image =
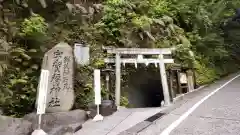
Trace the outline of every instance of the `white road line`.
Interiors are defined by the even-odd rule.
[[[204,97],[204,98],[199,101],[194,105],[186,112],[182,115],[175,121],[162,132],[161,131],[160,135],[169,135],[171,132],[172,131],[184,120],[199,106],[206,100],[211,96],[215,94],[218,91],[227,85],[240,76],[240,74],[236,76],[224,84],[220,87],[216,89],[208,95]]]

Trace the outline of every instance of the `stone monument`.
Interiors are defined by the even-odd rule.
[[[62,112],[69,111],[72,107],[74,103],[74,99],[73,78],[74,73],[73,75],[74,70],[73,68],[74,60],[72,47],[67,44],[68,43],[61,42],[58,44],[46,53],[45,53],[42,65],[42,69],[49,70],[50,74],[49,75],[48,90],[47,99],[46,112]]]

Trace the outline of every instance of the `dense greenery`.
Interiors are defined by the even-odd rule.
[[[0,73],[1,77],[0,82],[0,104],[5,114],[19,117],[33,110],[39,74],[42,58],[44,53],[60,41],[65,41],[72,45],[75,42],[83,42],[91,46],[91,65],[82,67],[76,64],[75,88],[76,96],[76,101],[75,108],[85,108],[92,100],[92,72],[94,68],[100,68],[104,67],[103,58],[105,54],[101,50],[101,46],[130,47],[141,47],[154,48],[173,47],[178,48],[174,54],[177,63],[181,63],[183,67],[196,68],[197,74],[197,83],[200,85],[211,82],[227,74],[238,70],[240,49],[238,46],[239,40],[238,36],[240,25],[237,21],[231,21],[235,9],[240,6],[240,2],[233,0],[146,0],[104,0],[106,1],[94,0],[87,1],[75,0],[75,4],[67,0],[41,0],[37,1],[27,0],[0,0],[0,46],[4,51],[9,52],[7,58],[2,60],[0,64]],[[128,78],[128,72],[135,69],[129,67],[129,70],[125,70],[123,82],[124,86],[127,87],[126,82]],[[122,97],[122,104],[127,105],[127,99]]]

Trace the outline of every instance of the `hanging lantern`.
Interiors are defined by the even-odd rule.
[[[148,61],[146,61],[145,64],[147,67],[149,65]]]
[[[125,61],[122,62],[122,63],[125,68]]]
[[[135,63],[135,68],[137,68],[137,60]]]
[[[137,58],[139,60],[143,60],[143,55],[138,55]]]

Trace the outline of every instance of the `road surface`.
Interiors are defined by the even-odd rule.
[[[171,112],[160,119],[156,120],[155,122],[145,129],[138,133],[138,135],[240,135],[240,77],[235,74],[235,75],[230,76],[223,80],[219,81],[213,85],[210,86],[189,101],[179,107]]]

